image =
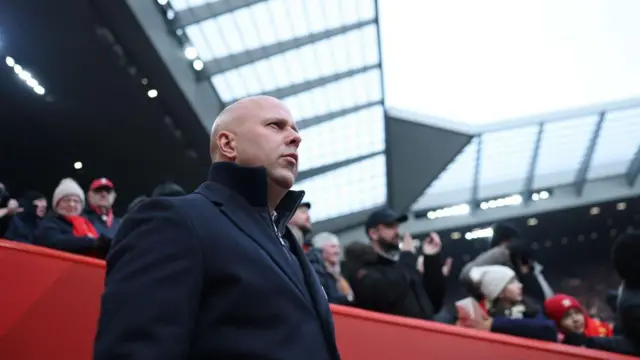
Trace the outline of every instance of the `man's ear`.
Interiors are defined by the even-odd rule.
[[[367,233],[370,240],[373,240],[375,238],[374,234],[377,235],[377,229],[373,228],[369,228],[368,230],[367,228]]]
[[[236,140],[234,135],[230,133],[225,131],[221,131],[218,135],[216,140],[216,144],[218,148],[218,153],[226,158],[231,159],[235,159],[237,155],[236,146]]]

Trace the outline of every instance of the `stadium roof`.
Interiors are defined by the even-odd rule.
[[[470,1],[328,0],[125,0],[207,129],[222,106],[247,95],[268,94],[285,100],[302,129],[301,172],[296,188],[306,190],[314,218],[333,230],[358,223],[363,217],[352,217],[353,222],[331,223],[332,219],[361,214],[386,203],[402,211],[466,204],[473,209],[481,201],[518,194],[527,197],[533,192],[571,184],[583,195],[586,182],[616,176],[637,177],[640,135],[640,75],[640,51],[631,45],[640,35],[640,27],[632,14],[640,12],[640,3],[632,0],[600,1],[595,0],[539,1],[529,4],[495,0],[478,3]],[[627,196],[637,190],[627,184]]]

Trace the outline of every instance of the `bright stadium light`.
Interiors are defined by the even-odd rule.
[[[518,194],[514,194],[506,197],[498,198],[487,201],[480,202],[480,207],[482,210],[486,210],[503,207],[508,206],[515,206],[520,205],[523,201],[522,196]]]
[[[465,239],[469,240],[473,240],[483,238],[491,238],[493,235],[493,229],[490,227],[487,228],[475,229],[469,232],[465,233]]]
[[[26,81],[27,85],[28,85],[33,88],[34,88],[40,84],[35,79],[31,78],[27,80]]]
[[[429,219],[434,219],[446,217],[459,216],[467,215],[471,212],[471,208],[468,204],[465,203],[456,205],[442,208],[430,211],[426,214]]]
[[[191,46],[187,46],[184,51],[185,56],[190,60],[195,60],[198,55],[198,53],[195,47]]]
[[[197,59],[193,61],[193,67],[196,71],[200,71],[204,68],[204,64],[202,60],[198,59]]]
[[[8,66],[12,68],[18,77],[34,90],[35,93],[39,95],[44,95],[46,92],[44,87],[39,84],[39,83],[33,76],[30,72],[26,70],[20,65],[15,61],[15,59],[9,56],[5,56],[5,62]]]
[[[149,89],[151,90],[148,90],[147,94],[149,98],[154,98],[158,96],[158,91],[154,89]]]
[[[18,74],[19,77],[26,82],[27,81],[30,79],[32,79],[32,75],[27,71],[25,71],[23,70],[22,72]]]
[[[78,161],[76,162],[75,162],[73,166],[74,166],[74,169],[79,170],[83,168],[83,163],[79,161]]]
[[[163,6],[167,4],[168,2],[168,0],[157,0],[158,4],[159,4]]]

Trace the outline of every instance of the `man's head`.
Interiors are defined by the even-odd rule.
[[[309,212],[311,205],[309,202],[302,202],[299,206],[289,222],[289,224],[298,228],[304,233],[308,233],[312,230],[311,218]]]
[[[614,268],[620,277],[625,283],[625,287],[637,289],[640,288],[640,263],[638,259],[640,255],[640,231],[634,230],[636,231],[629,231],[620,236],[613,244],[611,252],[611,258]]]
[[[511,242],[520,239],[520,232],[514,227],[506,223],[496,223],[493,227],[493,235],[491,239],[491,247],[501,246],[505,246]]]
[[[301,138],[290,112],[283,103],[273,97],[263,96],[255,96],[240,100],[224,109],[215,121],[212,130],[210,151],[213,162],[228,161],[244,166],[261,166],[266,169],[270,187],[274,187],[284,190],[290,189],[295,181],[298,171],[298,158],[297,151]]]
[[[25,210],[25,212],[29,212],[36,215],[37,217],[41,218],[45,216],[48,208],[48,202],[44,194],[37,191],[27,191],[21,200],[21,204]]]
[[[73,216],[78,215],[82,212],[85,202],[85,195],[81,187],[77,183],[76,181],[70,178],[66,178],[61,180],[61,181],[54,191],[52,205],[55,211],[59,214],[65,216]]]
[[[113,184],[109,179],[105,178],[100,178],[94,180],[91,182],[87,196],[88,201],[91,206],[109,209],[112,207],[117,195]]]
[[[556,294],[545,301],[544,306],[544,310],[548,318],[556,322],[557,326],[564,332],[572,332],[583,333],[585,329],[586,319],[586,313],[584,309],[577,299],[571,296],[563,294]]]
[[[373,212],[367,220],[365,226],[368,238],[369,238],[374,246],[376,246],[385,251],[389,251],[398,250],[400,241],[399,225],[408,219],[407,215],[401,215],[397,214],[392,210],[388,208],[383,208]]]
[[[151,197],[177,197],[187,195],[186,191],[179,185],[173,182],[164,182],[155,187],[152,193]]]
[[[318,234],[313,237],[312,241],[314,248],[320,249],[322,252],[323,258],[325,262],[331,265],[335,265],[339,263],[340,259],[341,250],[339,240],[335,234],[327,232],[323,232]]]

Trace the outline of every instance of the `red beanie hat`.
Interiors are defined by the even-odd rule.
[[[556,294],[545,301],[544,305],[544,309],[546,314],[548,318],[558,323],[561,321],[567,311],[571,309],[577,309],[584,313],[585,313],[583,308],[576,298],[565,294]]]

